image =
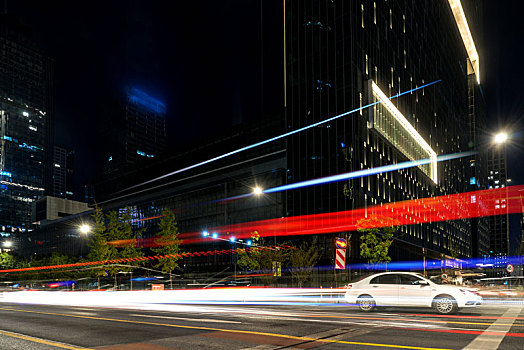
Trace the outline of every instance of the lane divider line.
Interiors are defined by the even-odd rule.
[[[90,350],[89,348],[81,347],[76,346],[44,339],[25,335],[13,332],[2,330],[0,330],[0,335],[2,335],[10,337],[24,340],[32,342],[37,343],[43,344],[51,346],[65,349],[78,350]]]
[[[462,349],[467,350],[492,349],[498,349],[500,344],[508,334],[513,324],[503,324],[504,321],[500,320],[496,320],[495,322],[465,347]],[[506,317],[515,317],[519,316],[524,307],[518,308],[510,308],[501,316]]]
[[[76,315],[59,313],[36,311],[25,310],[10,308],[0,308],[0,310],[19,312],[37,314],[89,319],[114,322],[160,326],[185,329],[191,329],[208,331],[234,333],[258,335],[306,341],[314,341],[326,343],[331,343],[366,346],[402,349],[419,350],[452,350],[450,349],[410,346],[406,345],[386,344],[349,341],[325,339],[321,339],[305,337],[274,333],[261,332],[242,330],[226,329],[197,326],[190,326],[170,324],[151,322],[120,319]]]

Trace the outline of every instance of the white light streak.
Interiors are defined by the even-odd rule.
[[[480,84],[479,56],[474,43],[473,38],[468,25],[464,11],[461,4],[460,0],[448,0],[456,22],[461,36],[474,71],[477,79],[477,83]]]
[[[422,137],[409,122],[403,115],[393,104],[390,100],[380,89],[373,81],[372,84],[372,90],[375,95],[380,101],[389,111],[401,125],[425,152],[429,155],[431,162],[431,178],[436,184],[438,180],[437,175],[437,157],[436,153],[426,141]],[[411,159],[415,161],[415,159]]]

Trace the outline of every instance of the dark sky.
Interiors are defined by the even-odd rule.
[[[265,1],[262,9],[260,1],[235,0],[215,1],[50,1],[4,0],[7,5],[7,12],[15,15],[32,30],[34,40],[56,63],[55,130],[57,143],[73,147],[76,151],[76,173],[81,183],[87,183],[94,175],[95,152],[97,143],[95,128],[101,103],[112,92],[121,90],[127,85],[135,86],[165,102],[168,110],[167,123],[168,146],[172,149],[189,142],[204,141],[210,134],[242,121],[258,117],[281,107],[283,99],[281,30],[282,26],[281,1]],[[264,61],[264,70],[260,69]]]
[[[100,104],[104,96],[129,84],[134,85],[166,102],[168,110],[168,144],[171,149],[188,142],[203,141],[213,132],[278,109],[282,106],[282,6],[281,0],[264,0],[262,9],[260,0],[141,1],[56,1],[4,0],[8,13],[16,15],[33,31],[35,40],[48,55],[56,60],[56,139],[60,143],[74,147],[77,153],[76,173],[82,183],[88,182],[94,173],[94,152],[97,142],[94,127]],[[521,1],[486,1],[484,5],[484,45],[479,48],[482,72],[481,83],[486,96],[488,123],[484,127],[487,134],[506,129],[512,136],[508,149],[508,172],[514,184],[524,184],[524,83],[523,45],[524,27],[521,17],[524,7]]]

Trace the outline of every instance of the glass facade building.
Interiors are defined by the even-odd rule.
[[[481,60],[471,44],[475,42],[470,32],[463,36],[464,18],[457,19],[454,9],[459,1],[373,1],[287,0],[284,5],[285,17],[284,29],[286,73],[286,127],[293,130],[381,101],[382,102],[290,137],[288,144],[288,181],[293,182],[413,160],[432,159],[428,165],[292,191],[287,194],[288,215],[299,215],[338,211],[359,208],[368,208],[369,217],[373,218],[373,207],[385,203],[458,193],[468,190],[470,158],[436,163],[436,156],[470,151],[476,141],[467,133],[470,123],[468,113],[472,102],[470,89],[479,89]],[[472,220],[464,219],[400,226],[392,251],[394,258],[403,259],[425,255],[436,257],[457,252],[462,256],[473,256]],[[360,242],[357,235],[352,234],[351,257],[358,259]],[[325,238],[326,250],[331,251],[334,239]],[[413,89],[435,81],[439,82],[420,90],[408,92]],[[478,6],[468,1],[467,10]],[[482,104],[475,104],[475,108],[481,110]],[[470,87],[472,76],[476,86]],[[408,90],[406,95],[394,97]]]
[[[52,188],[51,164],[53,153],[52,147],[53,85],[53,61],[41,53],[27,37],[23,28],[16,20],[6,15],[0,15],[0,173],[0,235],[5,236],[14,236],[15,240],[19,239],[22,232],[27,230],[31,222],[32,203]]]
[[[506,148],[505,145],[495,145],[488,150],[488,187],[494,189],[506,187],[508,178],[507,177]],[[490,238],[490,255],[499,256],[509,256],[509,214],[499,215],[489,217],[489,223],[491,235]],[[502,209],[507,208],[507,199],[502,198],[495,201],[495,209]]]
[[[105,112],[106,116],[103,121],[102,130],[102,138],[105,142],[102,154],[103,173],[109,174],[119,170],[123,170],[142,160],[153,158],[164,152],[166,140],[165,124],[166,120],[166,107],[164,103],[134,87],[127,87],[124,93],[116,98]]]

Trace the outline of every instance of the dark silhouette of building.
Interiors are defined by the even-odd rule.
[[[490,248],[489,255],[496,258],[496,267],[493,271],[496,277],[506,276],[507,272],[505,268],[507,263],[507,258],[510,254],[509,213],[502,215],[489,216],[490,238]],[[506,148],[505,144],[498,144],[489,148],[487,157],[488,163],[488,184],[490,189],[502,188],[506,187],[508,181],[507,172],[507,161]],[[503,198],[495,201],[495,209],[501,209],[508,208],[507,204],[507,199]]]
[[[166,135],[165,129],[166,107],[164,103],[134,87],[128,87],[123,94],[119,94],[113,100],[108,102],[107,106],[103,113],[104,117],[101,122],[102,158],[101,162],[104,175],[120,170],[124,170],[145,159],[151,159],[165,151]]]
[[[74,151],[63,147],[54,146],[53,169],[53,197],[63,198],[71,200],[75,198],[73,178],[74,180]]]

